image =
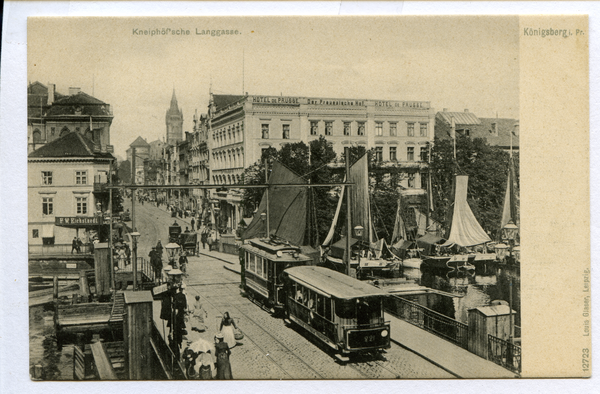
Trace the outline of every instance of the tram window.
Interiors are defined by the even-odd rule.
[[[339,300],[339,299],[334,302],[336,302],[335,309],[336,315],[340,317],[340,318],[351,319],[355,318],[355,307],[356,301],[352,299],[350,300]]]
[[[259,257],[258,256],[256,263],[256,273],[260,276],[262,277],[262,268],[263,258]]]
[[[324,303],[325,307],[325,311],[323,317],[330,321],[333,321],[332,314],[332,299],[326,298]]]
[[[317,301],[317,313],[322,316],[325,316],[325,301],[323,296],[321,295],[317,295],[316,299]]]
[[[249,267],[249,263],[250,255],[247,251],[246,253],[245,264],[245,268],[247,271]]]
[[[249,271],[254,272],[255,272],[255,257],[257,256],[251,255],[250,258],[249,267]]]
[[[307,305],[308,299],[309,298],[308,291],[307,289],[303,289],[302,296],[303,304],[306,305]]]

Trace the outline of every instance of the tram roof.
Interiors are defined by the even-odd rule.
[[[256,240],[251,240],[249,244],[243,245],[243,249],[248,251],[254,254],[275,262],[305,261],[311,261],[312,258],[301,253],[299,247],[291,245],[272,245],[262,241]],[[276,254],[281,251],[280,255]]]
[[[340,299],[349,299],[374,296],[386,296],[390,294],[370,284],[356,279],[341,273],[324,267],[312,266],[299,266],[286,269],[285,272],[293,279],[299,283],[307,285],[331,296]]]

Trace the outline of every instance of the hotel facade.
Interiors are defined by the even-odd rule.
[[[208,139],[210,170],[210,183],[220,185],[234,184],[242,181],[244,169],[260,160],[262,151],[271,147],[278,149],[286,144],[302,141],[306,143],[323,135],[332,145],[339,158],[345,147],[363,146],[368,150],[375,148],[376,159],[386,167],[394,168],[404,174],[400,185],[407,192],[422,193],[425,183],[422,175],[427,171],[427,153],[434,136],[435,112],[428,101],[407,101],[247,95],[210,95],[208,120]],[[220,201],[221,214],[227,218],[227,229],[235,229],[242,217],[240,204],[242,193],[232,188],[226,191],[214,193],[212,197]]]

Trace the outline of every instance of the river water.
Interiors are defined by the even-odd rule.
[[[450,293],[454,297],[442,297],[433,309],[447,316],[464,323],[468,322],[467,310],[482,306],[489,306],[491,301],[502,300],[510,303],[510,291],[512,287],[512,308],[515,312],[515,325],[520,327],[521,323],[520,312],[520,272],[518,268],[492,263],[477,267],[475,271],[460,271],[444,269],[432,269],[423,264],[421,269],[415,269],[405,268],[401,274],[405,278],[414,280],[420,285]]]

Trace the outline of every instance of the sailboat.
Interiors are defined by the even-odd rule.
[[[351,166],[347,175],[348,182],[354,185],[347,190],[343,186],[335,214],[328,234],[321,247],[327,250],[324,254],[325,265],[340,272],[345,272],[346,266],[344,259],[347,247],[346,237],[332,244],[336,230],[345,193],[349,193],[351,203],[350,212],[351,218],[350,222],[352,230],[357,227],[365,230],[363,234],[355,234],[356,238],[350,238],[350,268],[357,271],[357,277],[378,276],[388,276],[399,270],[400,260],[389,248],[384,239],[378,239],[374,229],[370,207],[368,168],[367,155],[365,154],[355,163]]]
[[[392,250],[402,257],[402,268],[420,268],[422,261],[419,255],[422,250],[418,248],[415,240],[409,240],[409,236],[406,230],[405,222],[402,216],[402,196],[398,200],[398,204],[394,229],[392,237]],[[415,217],[418,227],[418,219],[416,209],[415,210]]]
[[[474,264],[494,261],[496,257],[494,253],[485,253],[485,251],[472,252],[472,248],[482,246],[491,241],[490,237],[486,233],[478,222],[470,208],[467,201],[468,175],[455,175],[453,188],[454,192],[454,199],[451,212],[452,217],[450,230],[445,243],[440,245],[440,249],[447,248],[448,253],[441,255],[425,256],[424,260],[427,265],[434,267],[445,267],[456,269],[475,269]],[[458,253],[452,253],[451,250],[458,250]]]

